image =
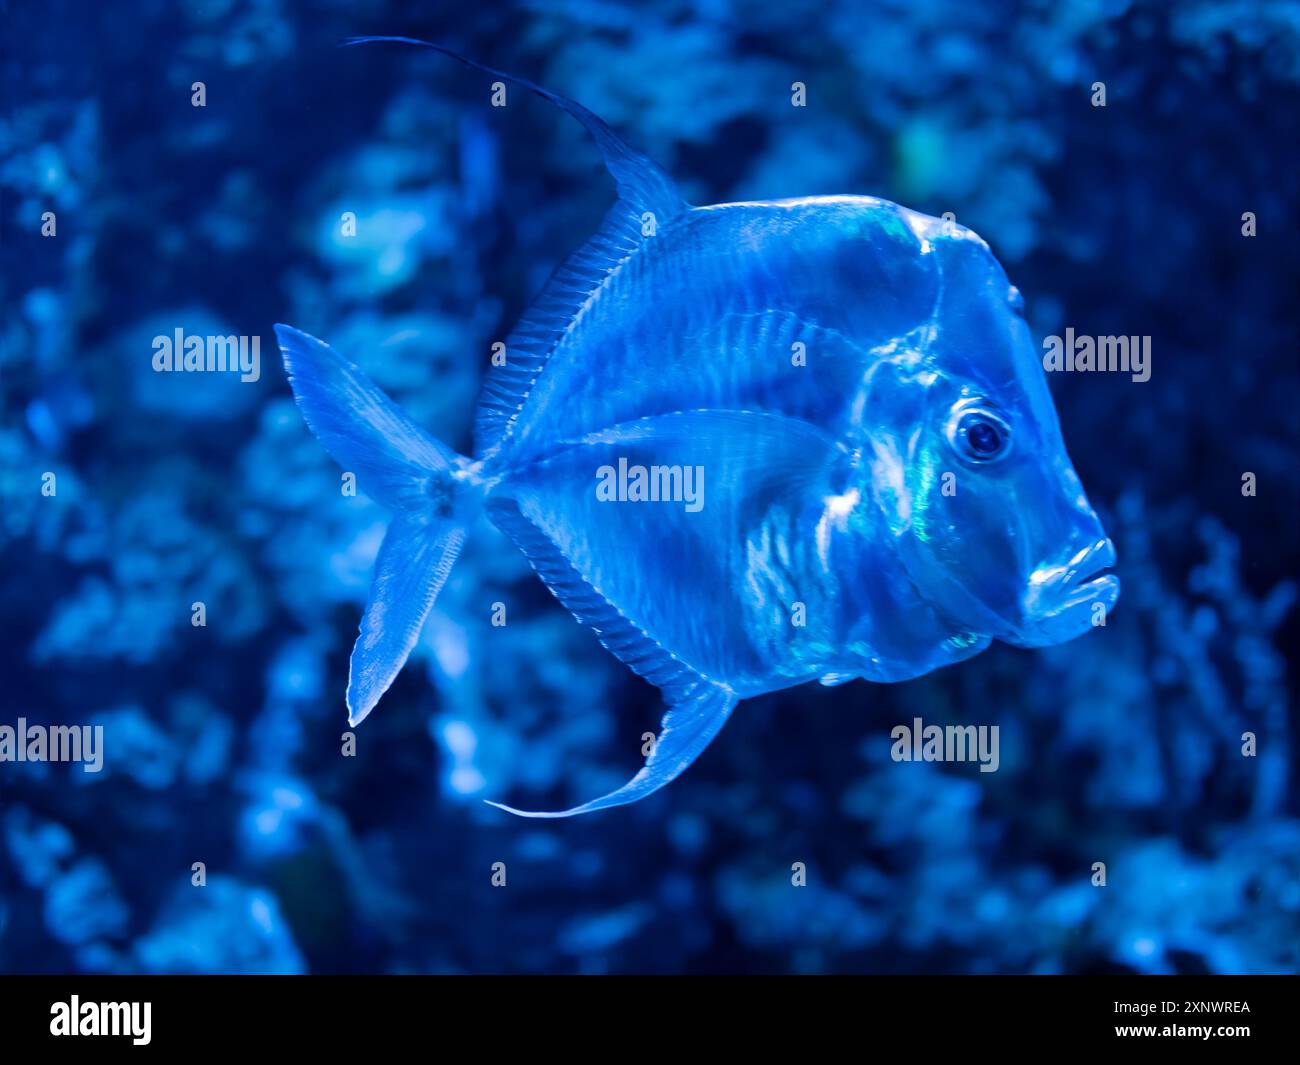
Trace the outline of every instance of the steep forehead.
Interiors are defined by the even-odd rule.
[[[1036,414],[1044,414],[1043,404],[1051,405],[1044,372],[1023,314],[1023,297],[1009,279],[987,243],[974,232],[957,224],[907,211],[908,220],[938,266],[940,275],[940,293],[935,306],[933,334],[926,354],[939,370],[968,378],[1007,403],[1027,403]]]

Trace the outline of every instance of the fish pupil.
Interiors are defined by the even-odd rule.
[[[978,455],[986,457],[996,453],[1001,448],[1001,435],[999,431],[992,423],[985,421],[978,421],[968,427],[966,437],[973,451]]]

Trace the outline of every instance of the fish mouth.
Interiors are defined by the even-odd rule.
[[[1120,592],[1120,580],[1116,574],[1105,572],[1116,564],[1116,551],[1110,538],[1095,541],[1080,551],[1064,566],[1039,568],[1031,577],[1030,587],[1024,598],[1025,627],[1015,642],[1028,647],[1052,645],[1076,638],[1092,628],[1103,625]]]

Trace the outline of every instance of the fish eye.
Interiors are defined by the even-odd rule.
[[[1010,427],[1002,416],[983,406],[958,406],[948,424],[949,441],[958,454],[970,462],[987,463],[1004,457],[1011,445]]]

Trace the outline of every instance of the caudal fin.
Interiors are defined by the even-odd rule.
[[[396,512],[379,552],[370,594],[351,659],[347,698],[350,725],[357,725],[370,713],[408,659],[422,626],[459,553],[477,495],[465,471],[469,462],[421,430],[357,367],[322,342],[290,326],[274,326],[295,399],[309,427],[344,470],[356,474],[357,488]]]

